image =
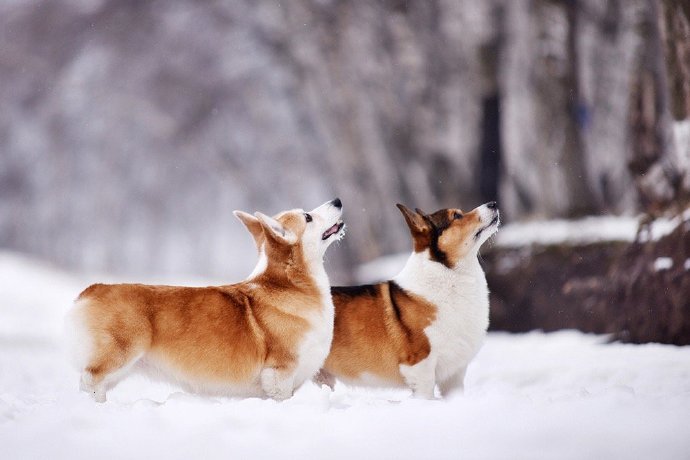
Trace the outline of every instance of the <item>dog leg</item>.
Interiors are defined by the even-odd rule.
[[[106,401],[106,392],[113,387],[127,374],[129,370],[143,355],[143,351],[138,351],[130,344],[119,343],[115,340],[109,337],[101,341],[97,350],[82,373],[80,383],[80,389],[91,394],[96,402],[102,403]]]
[[[428,399],[434,399],[435,379],[435,375],[436,359],[429,355],[428,357],[416,364],[411,366],[402,364],[399,366],[400,372],[409,388],[411,388],[415,398]]]
[[[262,388],[268,397],[280,401],[290,398],[293,394],[294,390],[294,373],[275,368],[266,368],[261,371],[260,379]]]
[[[99,381],[96,380],[93,373],[85,370],[81,375],[80,384],[80,390],[84,392],[90,393],[95,401],[103,404],[106,400],[106,384],[102,379]]]
[[[320,369],[318,373],[312,378],[312,381],[319,386],[325,385],[329,387],[332,392],[335,386],[335,377],[324,369]]]
[[[456,393],[460,393],[464,391],[464,381],[467,367],[464,367],[444,381],[439,383],[439,388],[442,396],[445,397]]]

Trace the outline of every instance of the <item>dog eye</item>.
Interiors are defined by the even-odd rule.
[[[305,218],[307,223],[312,222],[313,218],[312,217],[309,213],[304,213]]]
[[[464,216],[461,213],[456,211],[457,212],[454,212],[453,218],[456,219],[460,219]]]

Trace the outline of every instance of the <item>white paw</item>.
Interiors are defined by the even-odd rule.
[[[81,376],[80,383],[80,390],[90,394],[96,402],[102,403],[106,402],[106,389],[104,383],[98,384],[94,384],[91,374],[85,371]]]
[[[293,385],[293,381],[294,377],[291,375],[285,375],[273,368],[267,368],[262,371],[260,376],[261,382],[261,387],[267,396],[275,400],[281,401],[290,398],[293,394],[294,390]]]

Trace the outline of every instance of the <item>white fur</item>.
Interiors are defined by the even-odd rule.
[[[314,376],[323,365],[330,349],[333,336],[334,318],[334,308],[329,292],[327,295],[330,301],[324,301],[322,312],[310,319],[311,327],[302,340],[299,348],[298,357],[298,366],[294,373],[295,389],[303,383]]]
[[[358,375],[354,378],[349,378],[345,376],[338,376],[338,379],[349,386],[360,387],[371,387],[373,388],[388,387],[392,386],[390,381],[375,374],[364,372]],[[324,383],[334,388],[335,379],[333,379],[333,386],[330,385],[327,376]]]
[[[257,365],[255,381],[244,383],[216,381],[212,381],[191,380],[187,374],[181,371],[172,365],[163,357],[149,351],[146,355],[135,364],[133,371],[150,379],[156,381],[175,384],[188,391],[194,393],[215,396],[246,397],[262,397],[266,395],[262,389],[260,383],[260,369]]]
[[[298,354],[298,365],[291,377],[295,389],[314,376],[323,365],[330,350],[333,334],[335,310],[330,291],[330,282],[323,263],[323,257],[328,246],[343,236],[343,230],[325,240],[321,239],[322,234],[340,220],[343,211],[328,202],[308,212],[312,217],[312,222],[308,223],[302,238],[304,254],[307,260],[308,268],[315,282],[321,298],[321,310],[307,318],[311,326],[300,343]]]
[[[92,336],[86,324],[84,316],[84,308],[87,301],[82,299],[76,301],[65,317],[64,324],[64,334],[66,350],[74,367],[79,370],[83,370],[90,360],[94,347]]]
[[[264,243],[259,250],[259,257],[256,265],[253,270],[247,278],[247,280],[253,279],[259,276],[264,273],[266,269],[268,264],[268,260],[265,252]]]
[[[413,366],[400,365],[401,374],[417,396],[428,398],[433,397],[434,384],[440,384],[443,392],[449,392],[462,387],[464,376],[467,366],[479,350],[485,338],[489,323],[489,293],[484,273],[477,258],[477,249],[495,232],[496,226],[484,231],[476,241],[472,242],[473,246],[466,257],[451,269],[430,259],[429,250],[412,254],[403,269],[394,279],[399,286],[406,290],[424,298],[438,308],[436,318],[425,330],[431,346],[430,356]],[[484,205],[480,210],[483,219],[488,224],[496,214]]]
[[[434,399],[435,379],[435,369],[437,365],[437,358],[433,351],[433,344],[432,346],[432,353],[423,360],[412,366],[402,364],[399,366],[400,372],[408,386],[412,390],[415,397],[430,399]]]
[[[292,396],[295,387],[294,374],[283,374],[273,368],[266,368],[262,370],[260,377],[261,383],[261,387],[267,396],[276,400],[285,400]]]
[[[303,338],[298,354],[298,367],[295,371],[295,388],[299,387],[303,382],[315,375],[322,366],[330,350],[333,335],[335,310],[330,291],[330,283],[322,261],[323,253],[320,254],[318,263],[310,263],[310,270],[320,293],[322,307],[321,311],[309,318],[310,328]]]
[[[482,345],[489,324],[489,313],[488,290],[484,274],[474,253],[454,269],[450,269],[439,263],[429,259],[429,255],[427,251],[411,255],[402,271],[394,280],[404,289],[422,297],[437,307],[436,319],[424,330],[431,344],[431,354],[419,364],[400,370],[403,377],[417,381],[427,379],[426,373],[433,372],[433,383],[445,382],[459,372],[463,371]],[[429,361],[434,362],[434,366],[429,370]],[[428,393],[428,388],[424,388],[423,392]],[[416,377],[415,373],[423,374]]]

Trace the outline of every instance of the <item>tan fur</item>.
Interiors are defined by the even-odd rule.
[[[261,232],[256,219],[242,219],[256,239],[260,234],[268,256],[267,270],[250,280],[232,285],[199,288],[134,284],[92,285],[79,294],[75,309],[91,343],[82,381],[88,390],[103,385],[117,372],[143,356],[145,361],[170,373],[181,382],[198,390],[213,388],[222,390],[224,386],[249,387],[258,385],[262,369],[275,368],[277,372],[288,373],[295,367],[299,343],[310,326],[310,322],[322,309],[322,296],[304,258],[304,252],[299,237],[304,232],[305,222],[302,212],[288,212],[275,217],[284,227],[298,237],[297,244],[286,244],[272,237],[268,230]]]
[[[435,307],[422,299],[406,292],[391,282],[387,282],[371,286],[359,287],[364,289],[333,288],[332,293],[336,311],[334,337],[330,353],[324,365],[326,371],[344,380],[354,379],[366,372],[379,379],[402,385],[404,382],[399,371],[399,364],[414,365],[427,357],[430,351],[429,341],[423,331],[435,318]]]
[[[465,213],[458,209],[450,209],[448,210],[443,210],[437,219],[448,222],[448,226],[438,238],[438,246],[441,251],[447,255],[448,266],[454,266],[467,255],[470,246],[462,243],[470,240],[482,225],[480,216],[477,210]],[[458,212],[464,216],[460,219],[453,219],[453,213]]]
[[[331,351],[316,382],[332,385],[334,376],[346,382],[362,383],[362,376],[366,375],[391,385],[404,385],[405,381],[400,372],[400,365],[412,366],[425,359],[430,354],[430,343],[424,330],[436,317],[436,307],[423,298],[402,290],[393,280],[375,285],[346,287],[331,287],[335,308],[335,327]],[[410,229],[415,253],[429,250],[432,259],[451,267],[468,253],[471,241],[482,226],[481,218],[477,209],[465,214],[459,209],[444,209],[428,215],[419,210],[413,211],[402,205],[397,205]]]
[[[411,232],[415,252],[421,252],[428,249],[432,249],[432,257],[438,256],[437,251],[444,256],[444,260],[437,260],[448,266],[453,266],[467,254],[470,245],[463,243],[470,241],[472,236],[478,231],[482,224],[478,209],[466,213],[456,208],[443,209],[427,215],[419,209],[414,212],[399,203],[397,206],[401,211]],[[456,219],[456,215],[463,216]]]

